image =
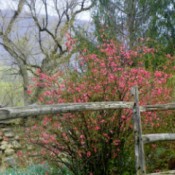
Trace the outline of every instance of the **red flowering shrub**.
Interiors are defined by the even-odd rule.
[[[77,59],[78,66],[73,70],[69,70],[69,73],[61,72],[51,76],[46,75],[38,70],[38,79],[35,79],[35,86],[39,86],[43,88],[42,93],[38,99],[41,104],[49,104],[75,102],[76,103],[102,101],[131,101],[133,100],[130,94],[131,87],[137,85],[140,92],[140,104],[146,104],[163,103],[171,100],[171,88],[167,87],[167,82],[171,75],[162,70],[158,70],[151,72],[145,69],[144,64],[144,57],[148,54],[154,58],[154,50],[145,47],[135,51],[127,50],[122,46],[110,41],[98,46],[98,54],[90,53],[85,49]],[[41,154],[54,162],[59,166],[65,165],[74,175],[100,175],[121,174],[126,171],[131,173],[134,168],[133,164],[132,155],[125,151],[131,146],[132,139],[131,137],[132,131],[132,111],[120,109],[118,110],[106,110],[94,112],[83,112],[60,114],[53,116],[45,116],[41,122],[36,124],[32,129],[28,131],[31,135],[31,141],[38,144],[42,147]],[[161,123],[161,117],[156,115],[156,113],[145,113],[143,119],[144,127],[158,127]]]

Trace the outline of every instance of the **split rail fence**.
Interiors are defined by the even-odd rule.
[[[12,119],[20,118],[24,118],[32,116],[52,114],[65,113],[71,112],[86,111],[96,111],[112,109],[132,109],[133,111],[134,134],[135,138],[135,150],[136,170],[136,175],[149,175],[147,174],[146,173],[145,158],[144,149],[144,144],[159,141],[171,141],[175,140],[175,133],[150,134],[144,135],[142,133],[142,128],[141,121],[140,112],[150,111],[169,110],[175,110],[175,103],[164,104],[158,105],[153,105],[139,106],[139,95],[138,88],[134,86],[131,90],[131,92],[134,97],[134,102],[115,101],[111,102],[100,102],[78,103],[69,103],[49,105],[39,105],[20,107],[10,107],[0,108],[0,122]],[[171,170],[173,171],[162,172],[149,174],[150,175],[175,175],[175,170]]]

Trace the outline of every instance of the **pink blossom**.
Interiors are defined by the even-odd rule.
[[[91,156],[91,152],[89,150],[86,154],[87,157],[89,158]]]

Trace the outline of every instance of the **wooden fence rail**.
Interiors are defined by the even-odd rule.
[[[0,121],[2,120],[6,120],[18,118],[24,118],[29,116],[33,116],[50,114],[65,113],[69,112],[88,111],[94,111],[114,109],[122,109],[120,108],[127,109],[132,109],[134,103],[132,102],[127,102],[117,101],[115,102],[99,102],[79,103],[66,103],[62,104],[46,105],[39,105],[20,107],[11,107],[1,108],[0,111]]]
[[[149,175],[175,175],[175,170],[171,170],[171,171],[160,172],[156,173],[146,174]]]
[[[167,104],[162,104],[150,105],[140,106],[140,111],[144,112],[145,111],[164,111],[171,110],[175,110],[175,103],[169,103]]]
[[[50,114],[65,113],[69,112],[88,111],[95,111],[107,109],[132,109],[134,105],[134,102],[114,101],[112,102],[98,102],[78,103],[65,103],[61,104],[45,105],[31,105],[23,107],[10,107],[0,108],[0,121],[2,120],[6,120],[18,118],[23,118],[31,116],[44,115]],[[139,106],[140,113],[141,112],[150,111],[154,111],[175,110],[175,103],[171,103],[167,104],[155,105],[151,105]]]
[[[142,139],[144,143],[144,144],[149,143],[160,141],[171,141],[175,140],[175,134],[169,133],[161,133],[157,134],[150,134],[142,135]]]

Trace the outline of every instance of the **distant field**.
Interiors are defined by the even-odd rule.
[[[22,85],[20,79],[20,78],[16,73],[15,75],[15,71],[6,66],[0,65],[0,105],[17,106],[19,106],[23,104],[22,95]]]

